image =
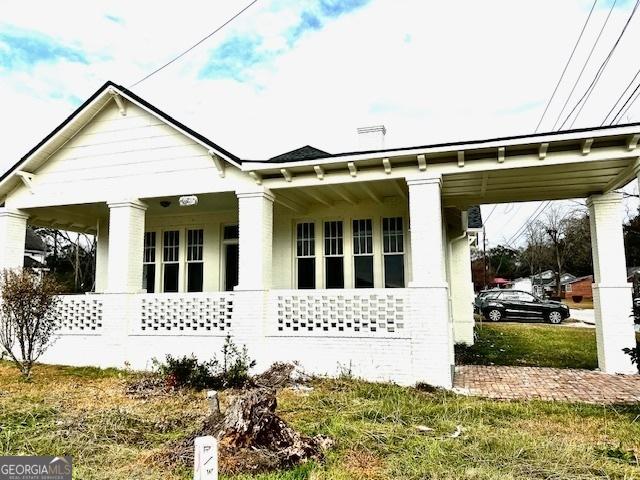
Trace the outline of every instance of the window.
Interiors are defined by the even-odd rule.
[[[142,288],[146,289],[147,293],[154,293],[155,289],[155,273],[156,265],[155,267],[156,253],[156,232],[145,232],[144,239],[143,264],[143,281]]]
[[[296,226],[296,233],[297,237],[296,242],[297,272],[297,288],[302,289],[315,289],[315,276],[316,272],[315,263],[315,223],[298,223]]]
[[[344,288],[344,269],[343,246],[343,221],[330,221],[324,223],[324,244],[325,266],[325,288]]]
[[[402,217],[394,217],[390,218],[383,218],[383,246],[384,268],[384,277],[385,288],[404,288],[405,284],[404,273],[404,242],[403,221]]]
[[[187,230],[187,292],[203,292],[203,256],[204,234],[202,229]]]
[[[374,285],[373,260],[373,244],[372,219],[364,219],[362,220],[353,220],[353,243],[354,265],[354,284],[355,288],[372,288]]]
[[[163,238],[163,292],[178,292],[179,286],[179,231],[175,230],[176,231],[165,231]]]
[[[239,236],[239,227],[236,223],[235,225],[225,225],[223,228],[223,255],[222,260],[224,264],[224,268],[222,270],[224,277],[222,280],[225,291],[233,291],[238,284],[239,274],[239,246],[238,242]]]
[[[571,284],[567,284],[566,287],[566,292],[567,292],[571,293],[572,291],[572,286]]]

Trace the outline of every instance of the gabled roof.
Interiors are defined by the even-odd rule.
[[[269,159],[268,162],[278,163],[294,161],[310,160],[320,158],[325,158],[332,155],[317,148],[307,145],[297,149],[275,156]]]
[[[86,124],[111,98],[111,94],[117,94],[146,110],[166,123],[227,160],[236,166],[240,166],[240,159],[236,156],[218,145],[203,135],[193,130],[124,87],[108,80],[92,95],[49,134],[29,151],[12,167],[0,176],[0,184],[18,169],[27,163],[48,147],[54,151],[80,131]],[[46,151],[43,155],[50,156]]]

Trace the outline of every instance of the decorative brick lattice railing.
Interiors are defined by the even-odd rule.
[[[367,336],[400,337],[408,335],[408,297],[405,290],[377,289],[352,289],[348,290],[275,290],[271,292],[271,309],[275,323],[275,329],[270,329],[273,333],[281,335],[348,336]]]
[[[140,316],[136,331],[141,334],[173,334],[224,335],[228,334],[232,323],[233,301],[233,294],[229,292],[216,292],[214,293],[179,293],[145,294],[139,295],[140,307]]]
[[[59,324],[59,331],[56,333],[65,334],[101,334],[103,329],[103,312],[104,304],[102,295],[61,295],[57,304],[54,315]]]

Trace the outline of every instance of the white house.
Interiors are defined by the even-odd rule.
[[[410,384],[420,381],[447,387],[452,384],[453,342],[473,342],[473,327],[468,210],[476,204],[588,197],[593,237],[599,366],[607,372],[632,372],[634,368],[620,349],[634,345],[630,287],[626,280],[619,195],[614,191],[637,177],[639,124],[404,148],[330,154],[309,146],[263,161],[240,159],[122,87],[108,82],[0,178],[0,269],[22,266],[27,223],[95,233],[98,239],[96,294],[65,296],[59,312],[61,336],[44,360],[61,363],[144,367],[165,353],[191,353],[205,359],[218,351],[228,333],[264,367],[274,361],[298,360],[310,371],[333,374],[343,368],[365,378]],[[361,133],[381,144],[382,129],[373,127]]]

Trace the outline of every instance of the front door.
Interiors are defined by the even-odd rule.
[[[234,287],[238,285],[239,255],[239,246],[236,242],[235,244],[224,244],[225,260],[225,291],[233,291]]]

